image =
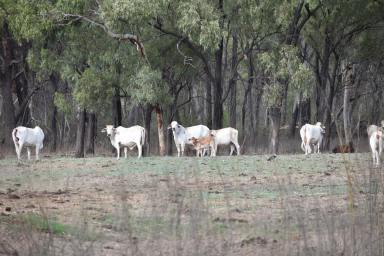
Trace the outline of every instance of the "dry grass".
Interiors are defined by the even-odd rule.
[[[199,159],[192,157],[179,158],[171,157],[150,157],[139,160],[135,158],[117,161],[111,158],[99,157],[83,159],[75,159],[51,156],[39,162],[25,162],[18,166],[14,158],[0,159],[0,210],[2,214],[0,218],[0,253],[21,255],[250,255],[384,255],[383,218],[383,179],[380,168],[372,168],[370,154],[336,155],[323,154],[306,157],[302,155],[282,155],[272,161],[266,161],[266,156],[220,157]]]

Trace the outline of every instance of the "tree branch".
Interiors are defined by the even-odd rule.
[[[80,19],[98,27],[102,29],[111,37],[118,40],[125,41],[129,41],[136,46],[137,50],[138,51],[139,51],[142,57],[146,57],[144,46],[137,36],[129,33],[122,34],[113,32],[113,31],[104,24],[95,21],[87,17],[81,15],[75,14],[65,14],[64,12],[63,17],[66,18],[73,18]]]

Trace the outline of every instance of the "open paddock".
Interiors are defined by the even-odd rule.
[[[267,161],[268,155],[205,158],[187,157],[147,157],[140,159],[132,158],[116,160],[111,157],[97,157],[78,159],[50,155],[43,157],[41,161],[24,161],[19,165],[15,157],[0,160],[0,251],[17,252],[21,255],[231,255],[350,255],[373,255],[384,252],[383,170],[372,166],[370,153],[359,154],[281,155],[271,161]]]

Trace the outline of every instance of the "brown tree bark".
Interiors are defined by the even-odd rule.
[[[84,146],[85,134],[86,114],[86,109],[82,108],[81,109],[79,106],[77,115],[78,115],[77,131],[76,136],[76,142],[75,157],[78,158],[84,158]]]
[[[213,88],[213,114],[212,129],[218,129],[222,128],[223,124],[223,113],[222,94],[223,90],[222,85],[222,69],[223,47],[223,39],[221,39],[219,44],[219,48],[215,53],[215,80]]]
[[[212,92],[212,88],[210,79],[207,78],[206,83],[206,88],[205,86],[206,92],[206,99],[205,103],[206,107],[206,123],[209,128],[212,128]]]
[[[11,35],[9,31],[8,25],[5,20],[2,25],[1,36],[1,53],[3,60],[2,67],[0,70],[0,90],[3,100],[2,109],[2,113],[4,125],[4,142],[6,146],[11,146],[13,143],[11,135],[12,131],[16,126],[15,111],[12,98],[12,73],[11,62],[13,57],[12,52],[12,40]]]
[[[118,88],[116,87],[114,90],[114,94],[112,100],[112,119],[114,127],[116,127],[121,126],[122,122],[122,108],[120,96],[120,92]]]
[[[281,116],[281,108],[279,107],[270,107],[268,113],[269,118],[271,122],[272,129],[271,140],[272,154],[278,154],[279,144],[279,135]]]
[[[345,68],[343,74],[344,95],[343,102],[343,114],[344,128],[345,140],[345,144],[348,145],[352,146],[352,131],[351,122],[352,112],[352,108],[350,100],[353,88],[354,82],[354,74],[353,65],[351,64],[347,64]]]
[[[51,133],[52,131],[51,138],[52,140],[50,152],[56,152],[57,148],[58,129],[57,128],[57,117],[58,113],[57,108],[54,103],[53,101],[54,97],[53,97],[52,98],[52,104],[53,106],[51,124],[50,122]],[[59,78],[57,74],[53,73],[50,77],[52,89],[53,89],[53,96],[54,96],[55,92],[57,91],[58,87]]]
[[[159,154],[160,156],[164,156],[165,154],[165,137],[164,133],[163,116],[163,111],[161,107],[162,106],[156,105],[155,108],[157,120],[158,135],[159,141]]]
[[[152,113],[153,107],[149,104],[148,104],[143,108],[144,114],[144,127],[146,131],[146,141],[145,146],[143,151],[143,155],[148,156],[149,156],[150,152],[150,141],[151,123]]]
[[[236,98],[237,94],[237,84],[236,75],[237,71],[238,55],[237,56],[238,40],[237,33],[234,32],[232,36],[232,50],[231,71],[231,78],[229,81],[230,94],[229,109],[229,121],[230,127],[236,128],[236,122],[237,114],[236,116],[237,108],[237,102]]]
[[[97,127],[97,123],[96,114],[94,113],[90,113],[88,114],[87,131],[86,148],[85,152],[87,153],[85,154],[92,154],[92,156],[95,152],[95,140]]]

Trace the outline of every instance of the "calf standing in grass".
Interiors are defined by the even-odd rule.
[[[207,136],[198,138],[193,137],[189,139],[193,146],[196,151],[196,155],[201,157],[204,156],[206,150],[211,150],[211,156],[215,156],[215,149],[216,147],[215,142],[215,138],[214,140],[215,135],[213,135],[212,133]]]
[[[142,157],[142,148],[145,142],[145,128],[137,125],[127,128],[120,126],[115,128],[111,125],[107,125],[106,128],[102,129],[102,132],[106,132],[108,137],[109,137],[112,145],[116,149],[117,153],[117,160],[120,156],[120,147],[124,147],[125,158],[127,158],[127,146],[131,150],[137,146],[138,152],[138,158]]]
[[[30,147],[34,146],[36,151],[36,160],[39,160],[39,152],[43,147],[44,134],[42,130],[38,125],[34,129],[21,126],[20,126],[13,129],[12,134],[12,138],[14,142],[15,147],[18,159],[19,160],[21,160],[21,153],[23,146],[27,147],[28,159],[29,160],[30,160],[31,150],[30,152]]]
[[[372,126],[368,127],[367,131],[369,138],[369,143],[371,148],[373,160],[373,164],[379,165],[380,163],[380,159],[381,153],[383,149],[383,130],[382,128],[378,128],[378,129],[373,131],[369,129]]]

